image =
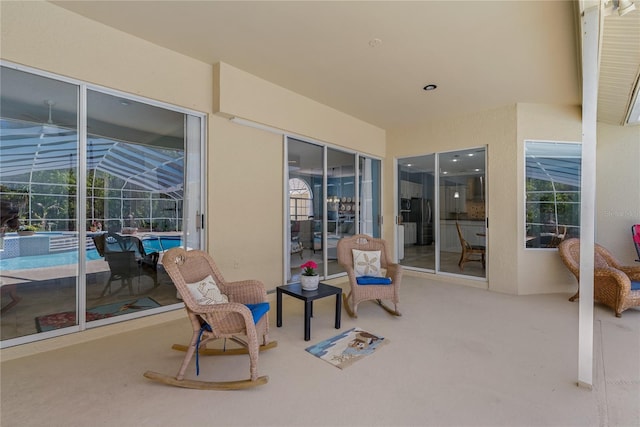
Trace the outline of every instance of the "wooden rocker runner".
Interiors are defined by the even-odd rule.
[[[193,334],[189,345],[174,344],[172,348],[186,353],[176,377],[147,370],[143,376],[154,381],[178,387],[208,390],[230,390],[250,388],[268,383],[268,376],[258,376],[258,352],[276,347],[278,342],[268,340],[269,321],[268,316],[269,306],[264,285],[260,281],[252,280],[233,282],[226,282],[213,260],[206,252],[197,250],[186,251],[180,248],[172,248],[164,254],[163,265],[183,298],[188,316],[192,324]],[[199,374],[199,356],[220,355],[238,355],[248,353],[250,362],[250,375],[248,379],[233,381],[210,381],[186,379],[184,374],[195,354],[196,360],[196,373]],[[225,339],[225,347],[221,349],[207,348],[206,345],[209,341]],[[226,340],[239,344],[241,348],[226,349]]]
[[[348,275],[350,288],[349,292],[343,295],[344,308],[351,317],[357,318],[357,307],[361,301],[373,300],[386,311],[395,316],[402,316],[398,310],[399,296],[399,289],[402,277],[402,268],[399,264],[391,263],[385,240],[363,234],[359,234],[350,237],[346,237],[338,241],[337,248],[338,263],[344,268]],[[395,305],[392,309],[382,301],[389,300]]]

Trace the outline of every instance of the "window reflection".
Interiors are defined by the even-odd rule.
[[[80,85],[3,66],[1,75],[0,116],[0,197],[3,221],[0,233],[0,259],[3,344],[14,345],[14,339],[66,328],[71,332],[91,322],[109,323],[117,317],[180,302],[175,289],[162,267],[161,258],[163,251],[183,244],[184,181],[199,184],[199,167],[190,168],[190,179],[185,179],[185,140],[192,144],[191,155],[198,157],[201,140],[200,117],[86,88],[87,111],[78,111]],[[81,114],[86,115],[87,131],[86,148],[78,138],[77,125]],[[192,194],[190,203],[193,214],[201,209],[193,200],[201,200]],[[192,123],[192,132],[187,132],[184,123]],[[81,261],[87,274],[79,276]],[[192,223],[191,236],[198,236]],[[83,200],[78,200],[78,194],[87,194]],[[77,294],[86,295],[86,299],[79,300]],[[190,247],[199,248],[196,240]]]
[[[526,141],[525,146],[526,185],[525,192],[526,201],[525,238],[526,248],[556,248],[560,242],[568,237],[580,237],[580,185],[581,163],[581,145],[577,143],[567,143]]]

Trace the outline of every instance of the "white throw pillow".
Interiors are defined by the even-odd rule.
[[[367,276],[372,276],[381,277],[382,275],[380,261],[380,257],[381,251],[364,251],[352,249],[354,265],[354,269],[356,277]]]
[[[199,305],[209,305],[229,302],[228,297],[221,292],[211,275],[196,283],[187,283],[186,285],[191,294]]]

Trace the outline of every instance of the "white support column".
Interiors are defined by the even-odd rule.
[[[593,384],[593,304],[595,215],[596,155],[597,105],[599,66],[600,7],[592,7],[584,11],[582,19],[582,75],[583,79],[582,112],[582,137],[581,206],[580,254],[579,309],[579,343],[578,366],[578,385],[591,389]]]

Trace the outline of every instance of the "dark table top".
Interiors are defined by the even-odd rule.
[[[286,285],[278,286],[276,290],[289,295],[307,301],[315,300],[332,295],[337,295],[342,293],[342,288],[337,287],[320,282],[318,286],[318,289],[309,291],[307,290],[302,290],[300,282]]]

